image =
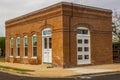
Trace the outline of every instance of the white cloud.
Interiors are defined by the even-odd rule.
[[[116,9],[120,10],[120,1],[118,0],[0,0],[0,36],[5,36],[5,30],[4,25],[5,27],[4,23],[6,20],[20,16],[33,11],[37,10],[50,5],[63,1],[66,1],[78,3],[91,6],[106,8],[111,9]]]

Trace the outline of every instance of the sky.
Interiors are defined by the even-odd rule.
[[[91,6],[103,8],[107,9],[116,10],[120,11],[120,1],[118,0],[0,0],[0,36],[5,36],[5,21],[7,21],[7,20],[15,18],[28,13],[38,10],[43,8],[54,4],[60,2],[64,1],[65,2],[73,2],[79,4]]]

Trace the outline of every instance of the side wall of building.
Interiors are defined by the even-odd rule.
[[[63,37],[64,43],[64,65],[67,67],[78,66],[77,63],[77,28],[80,27],[87,27],[90,31],[90,36],[91,58],[91,64],[100,64],[113,63],[112,54],[112,14],[111,12],[95,10],[93,9],[81,8],[75,5],[70,4],[69,6],[63,5],[63,9],[64,17],[63,15],[64,24],[64,28],[62,29],[65,29],[64,34],[64,39]]]

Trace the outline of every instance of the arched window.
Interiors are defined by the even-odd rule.
[[[14,41],[12,37],[10,40],[10,55],[12,58],[13,54],[13,53]]]
[[[42,31],[42,36],[51,36],[52,32],[50,28],[47,28]]]
[[[37,53],[37,37],[38,36],[34,35],[32,37],[32,57],[35,57],[36,59]]]
[[[24,36],[24,57],[28,57],[28,37],[26,36]]]
[[[20,37],[17,37],[16,41],[17,53],[17,57],[20,57]]]

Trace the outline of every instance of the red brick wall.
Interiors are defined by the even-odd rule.
[[[77,27],[85,27],[89,28],[90,32],[91,49],[91,64],[100,64],[113,63],[112,54],[112,13],[110,12],[101,12],[96,10],[92,11],[83,8],[82,10],[80,7],[81,11],[80,12],[78,6],[73,5],[73,7],[71,7],[72,5],[71,3],[71,6],[63,6],[64,11],[63,12],[64,14],[63,19],[64,29],[66,29],[64,33],[64,39],[63,37],[64,43],[64,62],[65,66],[69,67],[76,66],[77,66],[77,31],[76,33]],[[70,14],[71,13],[73,14]]]
[[[102,10],[104,11],[94,8],[88,8],[76,5],[75,4],[73,5],[69,3],[60,3],[58,4],[43,10],[35,12],[6,22],[6,61],[9,62],[25,63],[36,64],[41,64],[42,62],[42,30],[46,28],[51,28],[52,30],[52,61],[53,65],[58,66],[64,67],[68,67],[77,66],[77,40],[76,36],[77,32],[76,31],[77,27],[87,27],[90,29],[91,47],[91,58],[92,64],[99,64],[112,63],[112,31],[111,22],[112,16],[110,11]],[[32,54],[32,35],[35,34],[37,35],[37,59],[35,59],[31,58]],[[23,39],[25,35],[27,35],[29,39],[28,42],[28,58],[23,58],[23,50],[24,52],[23,43]],[[16,58],[16,37],[20,37],[21,41],[20,48],[20,59]],[[14,39],[14,57],[12,58],[9,57],[10,51],[10,38],[13,37]]]

